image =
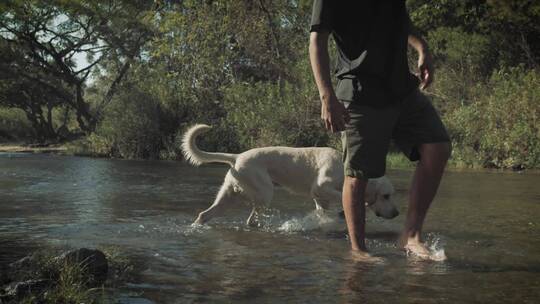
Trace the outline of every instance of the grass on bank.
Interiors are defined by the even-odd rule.
[[[86,286],[85,269],[84,265],[76,263],[59,263],[56,261],[59,251],[51,249],[46,249],[33,254],[31,264],[15,275],[15,281],[24,281],[38,279],[43,279],[49,282],[44,291],[39,291],[33,292],[21,299],[16,298],[3,303],[22,303],[26,304],[35,303],[99,303],[96,291],[101,288],[89,288]]]
[[[447,168],[454,169],[486,169],[479,161],[472,160],[472,158],[462,158],[462,151],[453,151],[453,153],[447,164]],[[399,152],[389,152],[386,159],[387,163],[387,168],[392,169],[411,169],[416,167],[416,162],[412,162],[403,154]]]
[[[59,264],[56,259],[62,252],[57,249],[45,249],[34,253],[30,270],[15,274],[14,281],[24,281],[34,279],[45,279],[51,282],[48,288],[42,293],[33,293],[20,300],[15,299],[4,303],[46,303],[64,304],[87,303],[114,303],[114,289],[119,284],[135,270],[132,261],[118,247],[112,246],[98,248],[105,254],[109,267],[107,279],[103,286],[93,287],[88,286],[88,276],[85,272],[85,265],[76,263],[63,263]]]
[[[23,143],[6,143],[0,144],[0,152],[17,153],[55,153],[69,155],[89,157],[113,157],[117,156],[103,138],[95,135],[90,136],[70,142],[46,147],[35,147],[29,146]],[[482,169],[486,167],[470,151],[454,149],[452,155],[447,165],[448,168],[461,169]],[[386,159],[388,169],[410,169],[416,167],[416,162],[410,162],[401,152],[389,152]],[[160,159],[167,159],[178,160],[182,158],[177,151],[169,150],[160,152]]]

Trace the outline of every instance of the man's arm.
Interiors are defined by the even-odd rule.
[[[349,118],[347,111],[337,98],[331,82],[330,73],[330,69],[328,47],[329,31],[321,31],[319,32],[311,32],[310,39],[309,49],[311,65],[314,76],[318,89],[321,101],[321,118],[324,122],[326,129],[330,130],[333,132],[343,131],[345,128],[345,122],[348,122]]]
[[[434,72],[433,59],[429,50],[427,43],[421,36],[417,30],[412,23],[408,15],[407,14],[408,29],[409,33],[408,38],[408,43],[417,51],[418,55],[418,61],[419,77],[421,81],[420,88],[423,90],[429,86],[433,82],[434,76]]]

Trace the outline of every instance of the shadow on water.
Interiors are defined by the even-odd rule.
[[[36,241],[32,241],[25,238],[24,235],[15,235],[11,236],[3,235],[0,238],[0,269],[15,261],[24,257],[28,254],[40,250],[43,246],[42,242]]]
[[[386,242],[390,243],[392,242],[396,242],[399,236],[399,232],[393,231],[378,231],[374,232],[366,232],[366,238],[372,240],[377,240]],[[347,239],[348,235],[347,230],[343,229],[341,230],[331,231],[325,232],[325,237],[331,239]]]
[[[449,268],[454,270],[463,271],[470,271],[476,273],[496,273],[515,272],[536,273],[540,273],[540,264],[529,264],[525,266],[514,265],[508,264],[497,264],[495,265],[486,263],[472,262],[454,259],[450,258],[449,260],[445,261]]]

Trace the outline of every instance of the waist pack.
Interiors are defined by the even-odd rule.
[[[385,107],[394,104],[400,99],[393,94],[391,89],[389,88],[384,80],[377,76],[371,75],[349,75],[338,78],[336,93],[337,98],[343,101],[347,101],[375,107]]]

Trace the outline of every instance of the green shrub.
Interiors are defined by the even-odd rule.
[[[277,83],[265,82],[258,82],[253,84],[249,83],[234,84],[225,91],[225,109],[227,114],[225,120],[237,139],[239,145],[242,150],[256,147],[282,145],[289,146],[324,146],[329,144],[331,138],[321,125],[319,114],[319,103],[301,90],[290,83],[284,82],[281,86]]]
[[[479,78],[490,73],[494,66],[495,51],[491,46],[491,42],[488,36],[475,33],[469,33],[459,28],[440,27],[430,32],[427,38],[429,42],[432,52],[437,62],[444,65],[447,69],[451,69],[460,74],[464,80]]]
[[[126,158],[157,158],[162,145],[162,137],[160,133],[160,110],[159,105],[153,96],[142,91],[135,86],[128,86],[119,93],[105,111],[103,119],[96,132],[99,137],[103,137],[105,142],[111,145],[110,150],[114,155]]]
[[[440,27],[430,32],[426,40],[428,40],[437,65],[435,72],[435,81],[429,91],[433,98],[434,104],[443,115],[447,112],[459,107],[469,104],[476,85],[484,82],[488,79],[495,64],[492,59],[496,58],[489,38],[480,34],[468,33],[459,28]]]
[[[477,86],[474,102],[469,105],[458,108],[447,116],[446,121],[455,143],[456,150],[454,156],[470,163],[481,162],[482,166],[505,168],[532,168],[540,166],[540,125],[538,119],[540,115],[540,73],[536,71],[527,71],[522,68],[513,68],[496,71],[486,85]]]
[[[73,141],[66,144],[68,154],[83,156],[105,157],[109,157],[114,156],[114,148],[112,143],[108,138],[99,135],[95,133],[93,133],[83,138]]]

